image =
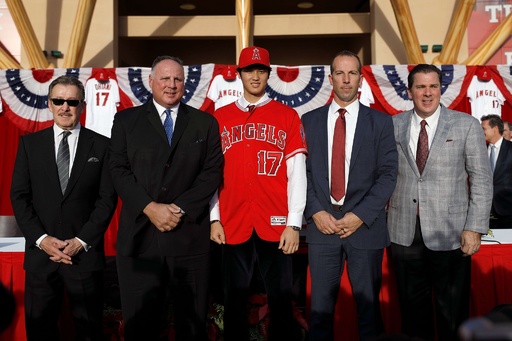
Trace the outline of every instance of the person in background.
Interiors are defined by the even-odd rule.
[[[457,328],[469,315],[471,255],[479,251],[481,235],[487,233],[492,194],[492,180],[483,132],[477,119],[467,114],[450,110],[440,104],[442,77],[441,72],[435,65],[419,64],[412,69],[408,77],[408,93],[415,106],[412,110],[393,116],[395,137],[398,150],[399,162],[397,186],[390,200],[388,211],[388,228],[390,233],[392,261],[395,269],[402,322],[402,332],[408,336],[428,340],[455,340]]]
[[[494,229],[512,228],[512,142],[503,138],[504,132],[504,125],[502,119],[497,115],[489,115],[481,117],[481,125],[484,131],[485,137],[488,144],[488,149],[491,171],[493,174],[493,195],[489,228]]]
[[[225,310],[224,315],[224,341],[249,341],[247,304],[251,281],[257,264],[267,293],[270,313],[268,340],[301,340],[301,334],[293,316],[292,301],[292,254],[298,250],[299,238],[306,195],[305,159],[307,151],[303,129],[298,115],[295,110],[269,98],[265,91],[271,69],[269,59],[269,52],[264,48],[253,46],[241,50],[237,69],[243,84],[243,96],[236,101],[215,111],[214,116],[218,118],[225,161],[223,182],[211,203],[211,239],[222,246],[223,257]]]
[[[164,306],[166,292],[170,292],[176,339],[185,341],[206,340],[206,322],[208,298],[210,231],[208,203],[221,181],[223,160],[217,121],[212,115],[198,110],[181,102],[185,89],[184,63],[178,58],[169,56],[160,56],[154,60],[149,78],[153,99],[143,105],[123,110],[116,114],[112,129],[110,149],[111,153],[110,168],[115,186],[123,203],[119,223],[117,239],[117,262],[122,308],[125,325],[125,340],[157,340],[165,327],[160,326],[160,320],[166,315],[168,307]]]
[[[383,249],[389,245],[389,237],[386,225],[386,204],[395,187],[398,163],[391,116],[369,108],[358,101],[357,92],[362,83],[361,62],[357,55],[349,51],[342,51],[333,58],[329,77],[334,93],[334,99],[330,104],[312,111],[302,116],[306,134],[309,153],[307,161],[307,202],[305,214],[308,223],[307,236],[311,282],[311,311],[309,341],[334,340],[334,313],[342,274],[346,262],[357,308],[360,340],[372,340],[384,332],[380,311],[379,297],[382,275]]]
[[[512,134],[510,128],[510,123],[507,121],[503,121],[504,126],[503,137],[505,140],[510,141],[512,140]]]
[[[86,104],[84,100],[85,93],[83,84],[73,76],[61,76],[50,83],[48,94],[48,107],[54,118],[53,126],[35,133],[22,136],[19,143],[12,180],[11,200],[16,220],[26,240],[24,267],[26,271],[25,294],[25,319],[27,340],[59,340],[59,329],[58,325],[60,310],[65,292],[69,300],[75,327],[75,340],[102,340],[103,306],[103,270],[105,266],[104,247],[104,235],[117,205],[117,197],[108,168],[108,139],[80,125],[79,121]]]

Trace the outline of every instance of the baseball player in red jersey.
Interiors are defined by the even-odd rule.
[[[305,162],[307,150],[303,128],[297,112],[291,108],[269,98],[265,91],[271,69],[268,50],[255,46],[242,49],[237,70],[243,83],[244,93],[238,100],[215,111],[214,116],[218,119],[224,158],[224,178],[217,195],[211,200],[211,239],[222,245],[223,257],[225,310],[224,315],[224,340],[244,341],[249,340],[248,317],[246,306],[252,277],[257,264],[266,289],[270,313],[268,340],[300,340],[299,329],[293,317],[292,302],[292,254],[297,251],[307,188]]]

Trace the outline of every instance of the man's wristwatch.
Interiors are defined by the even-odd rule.
[[[210,224],[213,224],[219,222],[220,224],[220,220],[212,220],[211,219]]]
[[[296,231],[301,231],[302,227],[298,226],[292,226],[290,225],[291,228]]]

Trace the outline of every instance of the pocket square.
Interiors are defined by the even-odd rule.
[[[87,162],[100,162],[100,160],[98,158],[94,157],[90,157]]]

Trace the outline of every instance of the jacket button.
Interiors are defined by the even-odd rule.
[[[166,191],[168,189],[165,187],[161,187],[161,188],[162,191]]]
[[[415,199],[412,200],[414,201],[412,202],[417,203],[417,200]]]

